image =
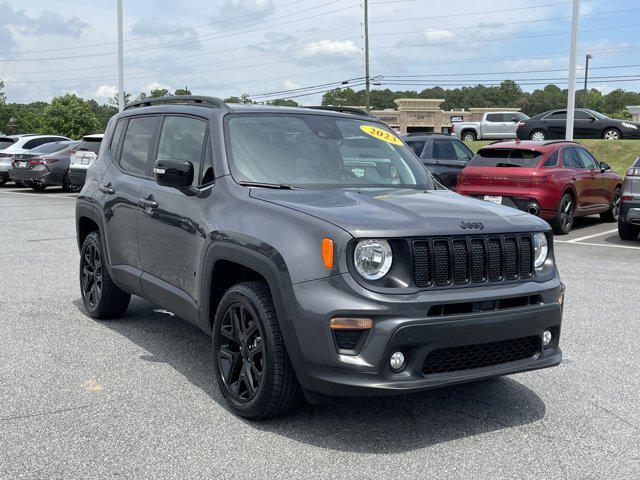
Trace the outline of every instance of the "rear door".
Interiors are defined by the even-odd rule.
[[[596,117],[582,110],[575,110],[574,130],[575,138],[585,139],[590,138],[599,138],[599,130],[593,127],[597,122]]]
[[[207,242],[206,227],[211,220],[210,216],[213,174],[213,163],[208,131],[208,122],[206,118],[182,115],[168,115],[164,116],[160,126],[157,153],[149,164],[148,177],[144,180],[140,194],[139,241],[140,257],[143,270],[142,287],[147,298],[182,316],[191,319],[191,315],[197,308],[197,301],[199,297],[200,265]],[[197,195],[189,195],[177,189],[158,185],[152,175],[152,170],[155,160],[186,160],[192,163],[194,168],[194,178],[192,186],[204,186]]]
[[[545,116],[541,120],[548,132],[548,139],[564,139],[566,131],[566,122],[567,114],[566,110],[562,110],[553,112]]]
[[[502,138],[504,126],[504,118],[503,114],[499,113],[487,113],[484,120],[481,123],[481,134],[482,138],[490,138],[488,139]]]

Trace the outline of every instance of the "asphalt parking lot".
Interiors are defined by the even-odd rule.
[[[560,367],[480,383],[443,389],[417,395],[379,399],[347,399],[320,406],[305,406],[288,417],[255,424],[238,419],[226,409],[212,377],[209,338],[186,322],[140,299],[134,299],[125,318],[117,321],[94,321],[83,313],[77,278],[78,256],[74,224],[74,196],[52,189],[39,193],[7,186],[0,188],[0,446],[0,478],[116,477],[135,478],[272,478],[638,478],[640,474],[640,355],[640,319],[637,294],[640,290],[640,242],[619,241],[615,224],[603,224],[596,218],[578,221],[572,233],[556,242],[556,257],[567,289],[562,344],[565,358]]]

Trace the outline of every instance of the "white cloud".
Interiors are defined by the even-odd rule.
[[[341,54],[348,55],[361,51],[352,40],[324,40],[307,44],[304,50],[306,55],[323,54]]]
[[[153,82],[149,84],[148,84],[144,90],[144,91],[149,92],[156,89],[166,89],[170,91],[174,90],[170,86],[157,82]]]
[[[116,86],[110,85],[100,85],[96,90],[93,95],[96,97],[101,98],[110,98],[114,96],[117,92],[118,90]]]
[[[300,88],[301,85],[291,80],[288,79],[283,82],[283,87],[288,90]]]
[[[528,59],[506,60],[502,62],[502,66],[505,71],[539,70],[550,69],[553,67],[553,61],[548,58],[541,58],[539,59]]]
[[[456,37],[455,32],[449,30],[439,29],[434,29],[430,28],[425,30],[424,36],[428,43],[436,43],[453,41]]]
[[[194,29],[178,22],[169,22],[154,16],[149,17],[144,17],[136,21],[130,28],[130,33],[136,37],[143,37],[152,36],[150,38],[138,40],[139,45],[154,45],[158,42],[167,43],[169,48],[182,48],[191,50],[195,48],[200,48],[201,44],[198,37],[198,32]]]

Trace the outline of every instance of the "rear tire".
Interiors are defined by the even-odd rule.
[[[83,302],[87,312],[92,318],[101,319],[117,318],[123,315],[129,304],[131,296],[123,291],[113,283],[109,275],[104,259],[104,252],[99,233],[94,231],[88,234],[81,247],[80,272],[80,284]]]
[[[621,194],[621,188],[617,186],[614,190],[611,204],[608,210],[600,214],[601,219],[606,222],[614,222],[618,221],[619,216],[620,212]]]
[[[6,179],[0,179],[0,186],[2,186],[7,183],[8,180]]]
[[[560,235],[567,235],[570,231],[574,220],[575,206],[573,197],[567,193],[565,193],[560,200],[555,217],[552,222],[552,227],[555,234]]]
[[[212,333],[212,342],[214,353],[214,372],[221,392],[228,404],[235,413],[246,418],[256,420],[269,418],[281,415],[293,408],[301,397],[301,390],[286,350],[272,301],[266,285],[262,282],[244,282],[231,287],[222,298],[216,312]]]
[[[477,139],[475,132],[471,131],[464,131],[461,136],[461,140],[467,142],[472,141],[476,141]]]
[[[548,138],[547,137],[546,133],[542,130],[534,130],[530,135],[530,140],[535,141],[544,141]]]
[[[637,239],[640,233],[640,226],[630,224],[619,220],[618,223],[618,229],[619,237],[623,240],[627,240],[632,241]]]
[[[75,193],[79,192],[82,188],[82,187],[77,185],[74,183],[70,182],[68,174],[66,174],[64,178],[62,188],[64,192],[68,192]]]

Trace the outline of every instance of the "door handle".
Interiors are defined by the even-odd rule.
[[[115,193],[115,191],[109,184],[107,185],[101,185],[99,186],[99,190],[103,193],[111,195]]]
[[[143,207],[145,208],[149,208],[149,209],[158,207],[158,203],[156,201],[148,199],[143,198],[139,198],[138,200],[138,204]]]

